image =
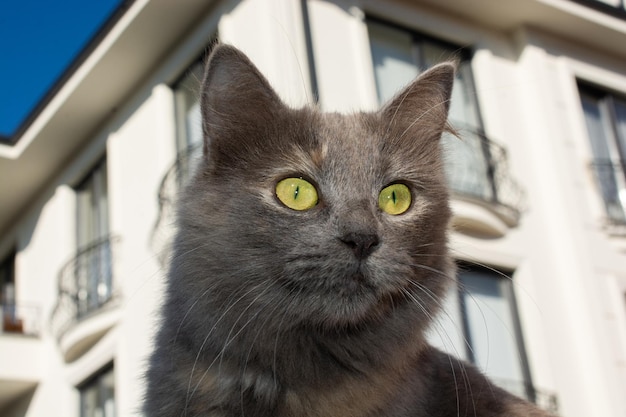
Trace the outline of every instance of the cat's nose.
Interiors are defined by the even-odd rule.
[[[340,239],[344,244],[351,248],[355,255],[359,259],[364,259],[377,249],[380,243],[379,237],[375,234],[361,233],[355,232],[351,232],[343,235]]]

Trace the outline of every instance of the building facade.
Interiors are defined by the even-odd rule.
[[[462,2],[451,0],[222,0],[137,0],[124,3],[121,12],[19,136],[0,146],[0,289],[2,307],[0,339],[0,416],[114,417],[140,415],[144,372],[158,318],[177,195],[192,171],[202,143],[197,95],[203,60],[216,40],[236,45],[250,56],[288,105],[298,106],[315,102],[324,110],[347,112],[375,109],[422,70],[442,60],[455,59],[459,66],[449,117],[462,138],[443,137],[448,178],[453,195],[452,250],[460,269],[441,315],[431,329],[431,342],[477,365],[503,387],[565,417],[626,416],[626,47],[626,9],[622,0],[478,0]]]

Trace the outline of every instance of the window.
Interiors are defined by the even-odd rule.
[[[451,288],[442,313],[431,331],[431,342],[456,356],[474,363],[497,384],[515,394],[535,401],[536,395],[530,378],[513,289],[513,281],[504,274],[491,269],[463,264],[460,268],[458,278],[458,286]]]
[[[96,309],[109,300],[112,294],[111,248],[109,238],[107,171],[106,159],[104,157],[79,184],[75,189],[77,202],[76,209],[77,225],[76,229],[77,253],[74,270],[77,290],[77,315],[80,317]]]
[[[11,252],[7,257],[0,262],[0,304],[2,308],[1,315],[2,328],[0,330],[8,332],[15,331],[20,332],[21,323],[16,316],[15,293],[15,252]]]
[[[463,311],[464,331],[471,348],[467,347],[467,357],[493,378],[495,382],[518,395],[532,399],[534,394],[528,388],[532,386],[526,362],[525,353],[513,290],[512,280],[496,272],[481,268],[472,267],[461,271],[459,277],[461,306]]]
[[[399,90],[418,75],[420,71],[431,67],[438,63],[451,59],[460,61],[455,83],[450,111],[450,120],[458,125],[480,128],[481,124],[478,107],[473,90],[473,86],[469,62],[469,56],[467,51],[440,41],[434,40],[420,35],[407,30],[375,21],[369,21],[368,27],[378,95],[380,103],[386,102]]]
[[[599,190],[603,199],[608,219],[611,223],[625,225],[626,219],[626,98],[616,96],[582,84],[580,90],[581,101],[590,142],[593,159],[592,165],[594,169]]]
[[[173,85],[176,126],[176,146],[177,154],[176,159],[164,176],[158,193],[159,211],[158,219],[153,231],[151,239],[154,251],[158,254],[160,262],[165,265],[169,258],[173,236],[173,229],[169,226],[175,222],[175,216],[174,203],[180,191],[189,181],[201,160],[204,140],[203,136],[202,119],[200,104],[200,95],[204,69],[204,58],[198,58]]]
[[[198,158],[202,150],[203,138],[201,109],[200,108],[200,95],[201,83],[203,78],[204,62],[200,59],[190,67],[174,87],[175,95],[175,104],[177,124],[177,149],[179,156],[177,163],[179,185],[184,184],[189,178],[191,174],[197,166]]]
[[[115,402],[114,375],[113,366],[111,365],[99,372],[79,388],[80,394],[80,401],[81,417],[116,417]]]
[[[4,305],[15,305],[15,300],[14,288],[15,282],[15,253],[13,250],[9,255],[0,262],[0,303]]]
[[[77,198],[77,239],[78,247],[81,248],[91,244],[107,236],[109,232],[108,215],[108,198],[106,164],[106,159],[102,159],[92,170],[79,184],[75,189]]]
[[[459,61],[452,97],[449,118],[453,126],[460,130],[463,140],[446,135],[442,140],[447,155],[446,162],[446,171],[451,188],[458,194],[493,202],[500,202],[499,190],[496,186],[496,161],[494,157],[501,150],[488,140],[482,132],[482,125],[471,74],[468,51],[428,37],[420,35],[409,30],[374,20],[368,20],[368,27],[375,79],[379,102],[384,103],[419,74],[420,70],[426,69],[442,61],[453,59]]]

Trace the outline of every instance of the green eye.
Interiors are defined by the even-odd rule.
[[[276,188],[276,196],[284,205],[291,209],[301,211],[310,209],[316,205],[318,201],[318,196],[316,188],[309,182],[300,178],[286,178],[277,183]]]
[[[397,183],[386,187],[380,192],[378,201],[380,209],[385,212],[392,215],[398,215],[407,211],[411,203],[411,193],[409,189],[405,184]]]

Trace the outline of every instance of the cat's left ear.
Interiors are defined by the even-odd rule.
[[[396,132],[395,138],[400,139],[414,130],[421,137],[428,137],[439,138],[444,131],[449,129],[447,119],[454,80],[456,65],[450,61],[435,66],[423,73],[388,102],[380,111],[384,120],[386,120],[391,130]],[[414,138],[414,135],[407,135]]]

